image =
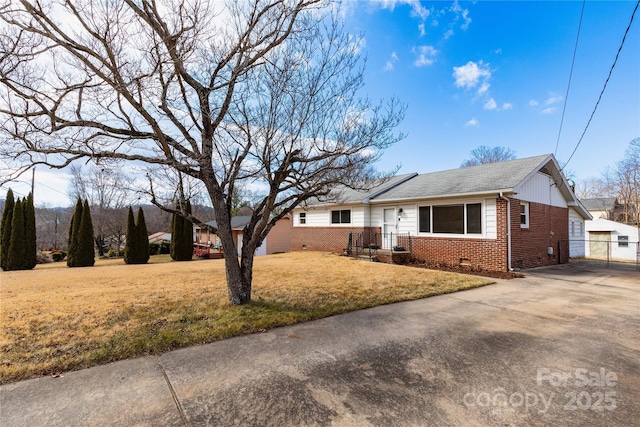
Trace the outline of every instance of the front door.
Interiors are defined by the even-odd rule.
[[[397,244],[397,224],[396,217],[395,208],[384,208],[383,211],[382,244],[382,248],[390,250]]]

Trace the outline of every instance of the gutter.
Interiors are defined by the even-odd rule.
[[[464,193],[442,194],[423,196],[408,197],[404,198],[386,199],[366,200],[367,202],[376,204],[393,203],[399,203],[426,200],[432,200],[471,197],[476,197],[495,196],[495,194],[502,194],[504,193],[517,194],[513,188],[506,188],[504,189],[490,190]]]
[[[499,194],[499,198],[507,201],[507,251],[508,271],[512,271],[512,257],[511,250],[512,252],[511,235],[511,203],[510,199],[503,196],[502,190]]]

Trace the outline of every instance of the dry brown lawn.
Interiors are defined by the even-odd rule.
[[[122,260],[98,260],[93,267],[69,268],[63,263],[38,265],[33,271],[0,272],[0,383],[4,383],[81,368],[145,354],[155,354],[179,347],[212,341],[377,305],[426,297],[481,286],[492,282],[486,278],[376,263],[369,263],[325,253],[295,252],[256,258],[254,270],[253,303],[238,307],[228,307],[223,260],[173,262],[166,256],[154,256],[148,265],[125,265]]]

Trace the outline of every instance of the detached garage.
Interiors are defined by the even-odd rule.
[[[639,231],[637,227],[604,219],[598,219],[596,220],[586,221],[586,230],[585,253],[587,258],[632,261],[636,261],[638,257],[639,244],[638,243]]]

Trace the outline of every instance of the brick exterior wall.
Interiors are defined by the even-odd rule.
[[[568,209],[530,202],[529,207],[529,228],[520,228],[520,200],[512,199],[512,211],[511,215],[512,229],[512,268],[528,268],[551,265],[568,262],[569,214]],[[548,255],[548,247],[553,247],[553,255]]]
[[[266,240],[267,249],[267,254],[272,254],[276,252],[289,252],[291,249],[291,241],[292,219],[289,215],[279,220],[270,231]]]
[[[347,248],[349,231],[353,233],[353,243],[355,244],[356,235],[365,231],[381,232],[379,227],[293,227],[291,231],[291,251],[306,250],[342,253]]]

